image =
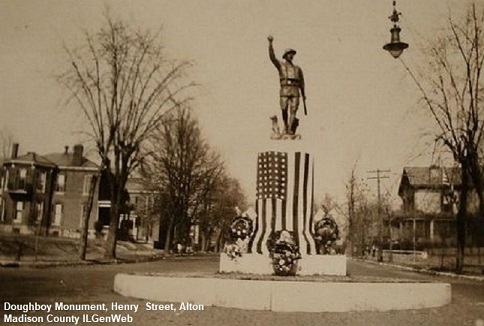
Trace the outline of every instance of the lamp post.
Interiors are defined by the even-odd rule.
[[[393,1],[393,7],[394,7],[392,15],[388,18],[393,22],[393,26],[390,30],[391,36],[391,41],[383,46],[383,49],[389,52],[395,59],[398,58],[409,45],[406,43],[400,41],[400,33],[401,29],[398,25],[399,17],[402,14],[396,11],[396,1]]]

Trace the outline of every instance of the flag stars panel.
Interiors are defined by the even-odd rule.
[[[287,173],[287,153],[277,152],[266,152],[262,153],[259,153],[258,157],[257,190],[257,199],[266,199],[270,198],[285,199],[286,189],[287,185],[285,176]]]

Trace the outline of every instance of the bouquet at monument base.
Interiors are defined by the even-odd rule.
[[[242,257],[242,251],[240,247],[237,243],[233,243],[231,244],[227,244],[224,249],[224,251],[230,259],[235,260],[240,257]]]
[[[301,257],[298,246],[295,242],[293,237],[289,231],[283,230],[274,233],[273,237],[268,242],[268,247],[270,251],[270,255],[274,271],[275,274],[281,276],[295,276],[297,272],[298,262]]]

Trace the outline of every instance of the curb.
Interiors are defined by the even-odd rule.
[[[468,280],[484,282],[484,276],[465,275],[448,272],[442,272],[430,270],[429,269],[412,267],[403,265],[379,262],[357,258],[348,258],[354,260],[371,264],[383,266],[392,267],[403,270],[411,271],[413,272],[431,275],[443,276],[448,277]]]
[[[5,260],[0,260],[0,268],[45,268],[54,267],[77,266],[104,265],[127,264],[150,262],[159,260],[170,259],[176,260],[183,259],[193,259],[209,257],[211,255],[176,255],[168,257],[165,257],[161,255],[152,255],[154,256],[149,256],[133,258],[123,258],[123,257],[112,260],[104,260],[103,258],[93,259],[89,259],[85,261],[76,260],[66,261],[27,261]]]
[[[114,264],[135,263],[146,262],[155,260],[160,259],[157,257],[151,257],[148,259],[123,259],[123,258],[112,260],[93,259],[89,259],[84,261],[79,260],[67,261],[5,261],[7,260],[0,261],[0,267],[7,268],[42,268],[55,267],[74,266],[103,265]]]

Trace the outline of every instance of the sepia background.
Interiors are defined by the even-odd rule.
[[[277,57],[288,47],[297,49],[296,62],[305,72],[308,113],[306,117],[299,110],[301,141],[315,157],[315,189],[317,199],[327,193],[340,200],[344,200],[345,183],[355,165],[362,180],[369,176],[366,171],[380,169],[391,170],[389,179],[382,180],[383,190],[395,197],[403,166],[428,166],[440,156],[434,152],[433,138],[424,136],[433,125],[433,120],[426,117],[426,110],[421,109],[417,90],[401,62],[392,58],[381,46],[389,42],[391,23],[388,18],[393,9],[391,0],[306,0],[302,1],[276,0],[140,1],[90,1],[48,0],[44,1],[0,0],[0,129],[9,131],[20,144],[20,152],[34,151],[40,153],[60,151],[66,146],[85,141],[81,132],[86,125],[76,109],[66,104],[68,94],[54,79],[68,64],[63,46],[80,44],[84,30],[95,31],[102,25],[105,8],[143,28],[157,30],[162,27],[161,37],[171,59],[192,60],[195,64],[189,77],[201,85],[196,89],[194,109],[209,142],[221,152],[232,174],[240,180],[252,203],[255,196],[255,167],[257,152],[271,147],[269,116],[279,113],[277,72],[269,60],[267,50],[267,36],[272,34]],[[411,45],[401,57],[409,67],[420,64],[420,46],[443,26],[451,13],[457,16],[467,7],[467,0],[400,0],[396,8],[403,13],[400,21],[402,40]],[[376,187],[376,182],[370,182],[369,187]]]

